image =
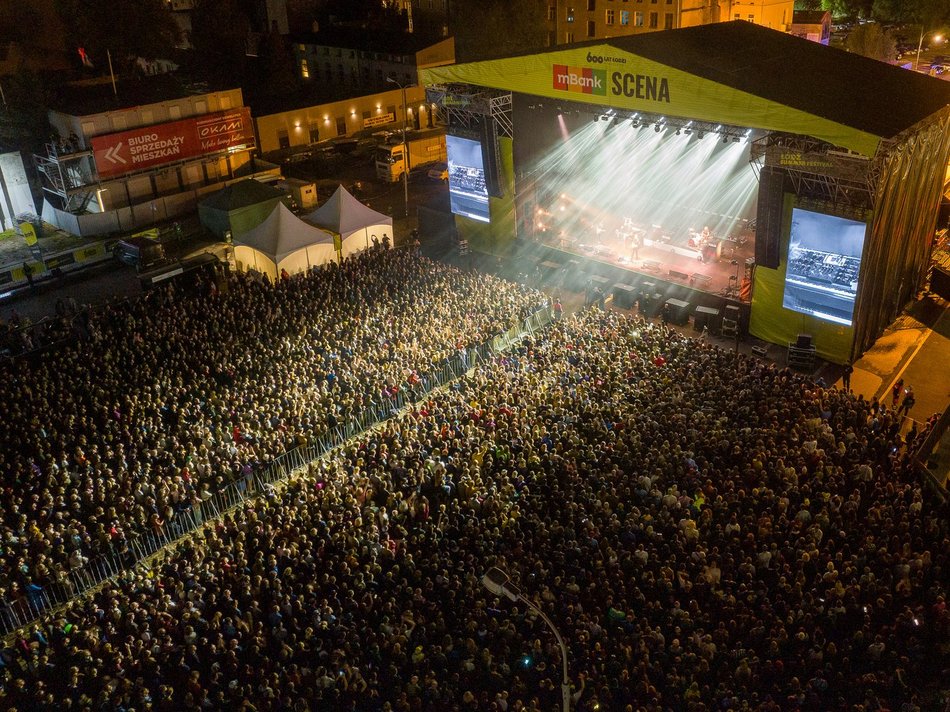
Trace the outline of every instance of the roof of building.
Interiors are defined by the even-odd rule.
[[[203,207],[227,212],[283,197],[284,193],[280,190],[252,179],[247,179],[230,185],[210,195],[201,201]]]
[[[793,13],[792,24],[822,24],[827,18],[830,22],[830,12],[821,10],[798,10]]]
[[[608,44],[620,49],[721,84],[882,137],[893,137],[950,104],[950,83],[922,75],[896,66],[742,21],[732,21],[688,28],[595,41],[583,44]]]
[[[115,93],[108,75],[91,80],[70,83],[58,88],[56,96],[50,100],[50,109],[74,116],[84,116],[179,99],[183,97],[233,89],[233,85],[210,87],[206,82],[194,82],[179,74],[171,73],[126,79],[117,77]]]
[[[290,42],[297,44],[306,44],[358,50],[363,50],[380,53],[402,55],[413,55],[417,52],[439,42],[442,38],[435,38],[419,34],[375,29],[369,32],[366,28],[340,26],[333,27],[314,33],[297,34],[290,37]]]

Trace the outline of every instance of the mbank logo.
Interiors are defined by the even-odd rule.
[[[559,90],[598,95],[606,95],[606,70],[598,70],[585,67],[569,67],[565,65],[553,65],[553,88]]]

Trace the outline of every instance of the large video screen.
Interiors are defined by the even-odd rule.
[[[785,308],[843,325],[851,325],[858,284],[866,224],[845,218],[793,208],[783,304]]]
[[[483,222],[490,222],[490,215],[486,182],[481,145],[478,141],[451,135],[446,135],[451,213]]]

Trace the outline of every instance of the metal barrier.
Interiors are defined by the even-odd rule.
[[[312,443],[289,450],[250,474],[229,484],[193,506],[178,511],[162,525],[116,542],[111,552],[100,554],[43,585],[32,583],[15,600],[0,600],[0,635],[5,636],[34,622],[44,615],[129,570],[163,549],[197,530],[206,523],[222,516],[308,465],[354,437],[397,414],[410,403],[407,393],[416,393],[416,401],[434,390],[458,379],[479,361],[486,361],[527,335],[551,323],[551,315],[545,305],[513,327],[477,346],[456,352],[441,361],[414,386],[403,382],[394,395],[380,403],[365,408]]]
[[[929,486],[933,493],[943,501],[947,498],[948,494],[945,484],[928,466],[928,462],[938,445],[945,432],[950,428],[950,407],[948,407],[932,425],[913,455],[914,462],[924,478],[924,483]]]

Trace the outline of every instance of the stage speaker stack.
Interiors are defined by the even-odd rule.
[[[718,333],[719,325],[719,310],[711,307],[699,306],[695,309],[694,316],[694,329],[700,333],[705,329],[710,333]]]
[[[721,333],[723,337],[729,337],[738,338],[740,334],[740,310],[738,306],[732,305],[727,305],[724,310],[721,329]]]
[[[671,298],[666,300],[665,304],[663,308],[664,322],[679,325],[688,325],[690,309],[690,304],[685,301]]]
[[[765,165],[760,172],[755,237],[755,264],[773,269],[778,267],[780,259],[781,234],[784,194],[785,171]]]
[[[632,309],[637,301],[637,293],[633,286],[621,283],[615,283],[612,288],[613,298],[614,303],[617,307],[625,309]]]

